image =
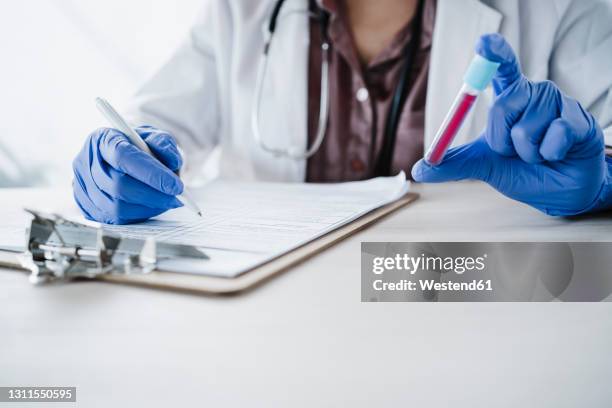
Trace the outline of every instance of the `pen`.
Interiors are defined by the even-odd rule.
[[[151,156],[155,158],[155,156],[146,143],[136,131],[130,127],[127,123],[109,103],[104,98],[97,97],[95,100],[96,105],[100,112],[103,114],[113,127],[125,134],[131,142],[141,150]],[[176,197],[186,206],[191,209],[201,217],[202,213],[198,206],[193,199],[190,193],[184,188],[183,193]]]

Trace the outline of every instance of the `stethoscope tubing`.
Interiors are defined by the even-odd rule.
[[[261,149],[278,157],[285,157],[296,160],[305,160],[313,156],[320,149],[325,137],[328,123],[330,104],[329,76],[330,64],[330,43],[326,35],[327,25],[327,19],[322,20],[322,28],[323,38],[321,46],[322,57],[321,70],[321,80],[319,117],[315,139],[311,147],[304,151],[300,148],[276,148],[269,145],[264,141],[261,133],[260,114],[265,79],[268,68],[269,55],[282,5],[285,0],[278,0],[273,9],[267,31],[263,49],[257,71],[253,107],[251,113],[251,126],[254,139]],[[418,46],[418,35],[413,35],[408,50],[408,55],[401,79],[394,93],[391,107],[385,128],[385,136],[383,146],[384,155],[384,161],[390,163],[383,163],[379,162],[376,168],[384,168],[384,173],[388,173],[394,149],[389,144],[394,145],[399,117],[404,100],[407,83],[413,63],[415,51]],[[419,29],[424,0],[420,0],[417,13],[418,21],[415,27]],[[419,34],[416,29],[412,34]]]
[[[306,160],[314,155],[320,148],[324,140],[326,133],[329,114],[329,103],[330,99],[329,90],[330,48],[330,44],[327,38],[324,38],[321,44],[322,61],[321,66],[321,81],[319,111],[319,116],[315,140],[310,147],[304,151],[300,148],[276,148],[269,145],[264,141],[261,132],[260,118],[264,84],[268,66],[269,55],[275,31],[280,8],[284,0],[279,0],[279,2],[275,5],[266,34],[265,43],[258,67],[256,79],[253,108],[251,112],[251,126],[254,139],[258,146],[265,151],[272,154],[276,157],[286,157],[295,160]]]

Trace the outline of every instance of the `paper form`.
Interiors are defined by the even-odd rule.
[[[199,246],[209,255],[210,260],[196,262],[181,260],[163,260],[160,268],[192,273],[198,273],[229,277],[233,277],[302,245],[346,224],[375,209],[397,199],[406,193],[408,188],[404,172],[395,177],[373,179],[368,181],[333,184],[276,183],[216,181],[193,193],[203,211],[203,218],[196,217],[185,209],[175,210],[157,218],[141,224],[125,226],[111,226],[107,229],[130,237],[139,238],[154,236],[159,241]]]
[[[2,221],[0,224],[0,250],[17,251],[21,252],[25,249],[26,243],[25,226],[27,221],[30,217],[19,207],[3,209]]]
[[[186,208],[177,209],[143,223],[121,226],[104,225],[105,229],[133,238],[155,237],[157,241],[190,245],[199,247],[211,258],[207,260],[176,259],[159,261],[159,269],[224,277],[234,277],[340,227],[379,207],[396,200],[407,192],[408,186],[404,172],[395,177],[379,178],[366,181],[334,184],[276,183],[215,181],[192,193],[203,211],[203,218],[198,217]],[[23,250],[26,220],[30,218],[21,208],[14,208],[15,216],[0,226],[0,247]],[[72,211],[61,211],[62,215],[74,216],[76,209]],[[66,202],[71,201],[73,197],[67,197]],[[67,208],[64,201],[62,208]]]

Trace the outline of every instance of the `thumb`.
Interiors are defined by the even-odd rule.
[[[496,34],[488,34],[481,36],[476,45],[476,53],[490,61],[499,63],[501,64],[497,71],[496,75],[493,80],[493,87],[497,96],[515,83],[523,78],[519,62],[513,49],[503,36]]]
[[[489,174],[490,161],[487,157],[489,150],[485,140],[481,137],[474,142],[450,149],[445,156],[444,160],[438,166],[432,166],[428,164],[422,159],[414,165],[411,171],[412,177],[416,182],[431,183],[435,183],[468,179],[476,179],[486,181],[487,174]]]

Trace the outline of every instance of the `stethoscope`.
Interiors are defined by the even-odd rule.
[[[277,26],[279,15],[285,0],[278,0],[274,6],[268,26],[262,54],[257,71],[255,90],[255,98],[251,114],[251,124],[254,139],[261,149],[272,154],[277,157],[285,157],[297,160],[304,160],[313,156],[319,149],[325,137],[329,113],[329,78],[330,44],[328,35],[329,17],[328,12],[319,7],[315,0],[309,0],[309,12],[319,20],[321,31],[321,51],[322,55],[321,70],[321,81],[318,125],[314,141],[311,146],[304,151],[300,148],[279,148],[268,145],[261,136],[259,119],[263,88],[268,66],[269,53]],[[375,169],[376,174],[389,174],[395,143],[398,123],[407,94],[409,80],[420,38],[424,0],[419,0],[417,10],[412,28],[412,35],[411,40],[403,51],[405,61],[400,74],[400,78],[393,95],[385,126],[384,138],[381,153]],[[377,127],[373,126],[373,143]]]

